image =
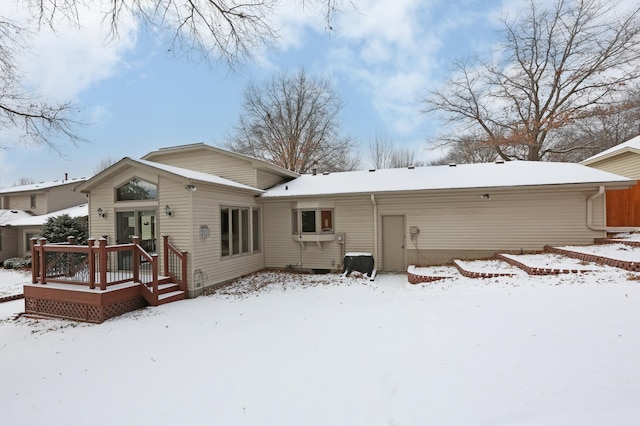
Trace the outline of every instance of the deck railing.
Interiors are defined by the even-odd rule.
[[[36,284],[59,283],[85,285],[92,289],[106,290],[108,286],[134,281],[141,284],[141,294],[152,306],[158,306],[159,263],[157,254],[149,254],[140,245],[139,237],[132,237],[132,243],[108,246],[105,238],[88,240],[86,245],[77,245],[74,238],[70,237],[67,243],[49,243],[43,238],[32,238],[32,283]],[[164,275],[171,278],[178,284],[180,289],[186,292],[187,253],[179,251],[168,242],[168,237],[164,237]]]

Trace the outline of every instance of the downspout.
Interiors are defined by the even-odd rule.
[[[593,225],[593,200],[604,195],[605,193],[605,186],[599,186],[598,192],[592,196],[587,199],[587,226],[592,230],[598,231],[619,232],[637,232],[639,227],[612,227],[606,226],[606,211],[605,214],[605,225]]]
[[[373,207],[373,225],[374,231],[373,229],[374,235],[374,251],[373,255],[376,262],[379,262],[378,255],[378,213],[376,200],[374,194],[371,194],[370,197]]]
[[[602,226],[601,224],[597,226],[593,224],[593,200],[604,195],[605,193],[605,187],[601,185],[598,190],[598,192],[587,199],[587,225],[591,230],[600,231],[606,231],[607,229],[606,225]]]

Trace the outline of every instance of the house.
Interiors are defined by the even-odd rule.
[[[48,272],[44,254],[65,249],[43,244],[35,248],[34,286],[25,286],[26,311],[46,313],[48,308],[70,312],[84,312],[86,305],[99,310],[90,320],[99,321],[142,304],[140,292],[150,305],[163,303],[161,275],[175,282],[169,293],[173,299],[199,296],[204,290],[238,277],[267,268],[285,268],[321,272],[341,269],[346,253],[361,252],[372,254],[379,271],[406,271],[408,264],[440,264],[455,258],[488,257],[497,252],[541,251],[545,245],[589,244],[606,233],[604,191],[630,188],[637,181],[578,164],[521,161],[330,173],[298,174],[263,161],[200,143],[156,150],[139,159],[125,158],[74,188],[88,197],[90,236],[96,238],[87,249],[72,247],[68,250],[84,253],[80,258],[89,272],[80,274],[80,268],[56,274]],[[81,294],[58,291],[52,285],[42,286],[45,280],[88,285],[92,289]],[[116,288],[128,293],[116,295]]]
[[[40,234],[41,227],[49,218],[63,214],[68,214],[73,217],[87,217],[87,200],[84,195],[73,191],[74,187],[85,180],[82,178],[69,179],[65,175],[65,179],[18,186],[0,190],[0,262],[12,257],[23,257],[31,254],[30,239]]]
[[[582,161],[581,164],[634,179],[640,179],[640,135]],[[627,228],[640,229],[640,185],[636,185],[631,188],[620,190],[606,190],[606,218],[608,227],[623,229]]]

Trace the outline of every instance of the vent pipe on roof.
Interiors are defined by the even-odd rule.
[[[503,164],[506,162],[502,159],[496,159],[495,162],[495,164]]]
[[[317,170],[318,169],[314,168],[312,170],[312,175],[315,176],[317,175]]]
[[[375,169],[370,169],[367,171],[371,172],[375,172],[377,170]]]
[[[65,172],[64,179],[64,181],[67,181],[68,179],[68,173]]]
[[[451,163],[450,162],[449,167],[456,167],[457,164],[455,163]]]
[[[408,167],[409,170],[413,170],[415,167],[416,166],[410,165]]]

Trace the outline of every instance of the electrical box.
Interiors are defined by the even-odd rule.
[[[415,226],[411,226],[410,229],[410,233],[411,235],[415,235],[419,233],[420,232],[419,228]]]
[[[345,244],[345,240],[346,234],[344,233],[337,233],[336,235],[336,239],[339,244]]]

